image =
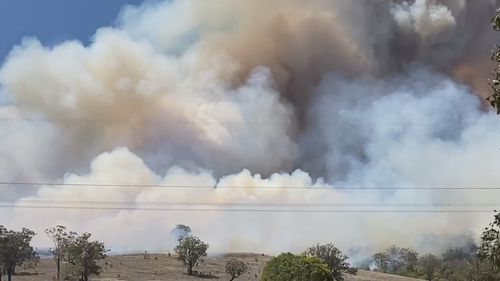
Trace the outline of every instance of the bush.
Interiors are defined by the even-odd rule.
[[[231,281],[237,278],[247,271],[247,267],[245,263],[241,261],[234,259],[232,259],[227,262],[226,261],[225,269],[226,271],[231,277],[230,281]]]
[[[395,246],[390,246],[386,251],[377,253],[372,257],[377,267],[377,270],[382,272],[400,275],[413,277],[416,273],[416,266],[418,262],[418,254],[413,249],[407,248],[403,248]]]
[[[333,281],[333,278],[329,269],[328,265],[323,262],[318,258],[295,255],[288,253],[284,253],[270,260],[265,267],[262,274],[261,281]]]
[[[303,254],[310,257],[315,257],[321,260],[329,266],[333,279],[337,281],[342,281],[344,274],[357,274],[357,269],[351,266],[347,261],[348,257],[344,255],[339,249],[334,246],[335,245],[331,243],[324,245],[316,245],[307,249]]]

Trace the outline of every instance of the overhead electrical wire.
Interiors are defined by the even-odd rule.
[[[45,200],[41,199],[33,200],[22,200],[14,202],[7,198],[0,198],[0,208],[33,209],[52,209],[85,210],[117,211],[121,210],[136,211],[159,211],[218,212],[279,213],[490,213],[500,207],[500,203],[490,202],[471,203],[451,202],[420,203],[406,202],[394,202],[376,203],[366,202],[344,203],[308,203],[286,202],[149,202],[127,201],[54,200]],[[4,200],[11,201],[10,203]]]
[[[94,205],[137,205],[141,206],[145,205],[160,206],[191,206],[238,207],[291,207],[314,208],[337,207],[395,207],[406,208],[410,207],[415,208],[438,207],[460,207],[464,208],[481,207],[500,207],[500,202],[481,202],[475,203],[463,202],[431,202],[427,203],[401,202],[361,202],[339,203],[332,202],[330,203],[320,202],[316,203],[286,202],[172,202],[150,201],[112,201],[90,200],[70,200],[48,199],[22,199],[17,203],[27,204],[58,204],[81,205],[85,204]],[[0,202],[12,202],[17,200],[10,198],[0,198]]]
[[[133,211],[142,211],[181,212],[232,212],[255,213],[370,213],[374,214],[381,213],[461,213],[492,213],[494,209],[412,209],[290,209],[259,209],[255,208],[251,209],[247,208],[166,208],[125,207],[107,207],[85,206],[71,206],[27,205],[17,205],[13,206],[7,205],[0,205],[0,208],[33,209],[54,209],[75,210],[118,211],[122,210]]]
[[[187,120],[178,118],[174,120],[170,119],[123,119],[125,118],[117,119],[99,119],[77,118],[40,118],[17,116],[0,116],[0,122],[35,122],[43,123],[58,122],[65,123],[63,122],[80,123],[146,123],[158,124],[165,123],[183,123],[181,124],[190,123],[197,124],[204,123],[235,124],[233,125],[244,124],[254,124],[265,125],[270,123],[264,121],[260,122],[250,121],[234,121],[210,119],[202,118],[194,120]],[[382,122],[386,125],[401,126],[434,126],[444,124],[461,123],[458,121],[455,122],[451,120],[447,122],[419,122],[421,123],[409,122]],[[363,122],[362,121],[356,120],[345,120],[355,122],[358,124]],[[380,124],[381,122],[376,122]]]
[[[129,184],[107,183],[68,183],[46,182],[0,182],[0,188],[12,186],[21,187],[28,187],[37,188],[41,186],[70,187],[109,187],[151,189],[177,188],[180,189],[193,189],[197,188],[204,189],[294,189],[317,190],[500,190],[500,186],[490,186],[476,187],[466,186],[460,187],[454,186],[428,186],[414,187],[416,186],[400,187],[395,186],[389,187],[372,187],[352,186],[348,187],[342,186],[317,186],[313,185],[309,186],[256,186],[212,185],[178,185],[156,184]]]

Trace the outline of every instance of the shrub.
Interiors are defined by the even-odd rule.
[[[299,255],[294,255],[290,253],[284,253],[270,260],[265,267],[261,279],[263,281],[333,281],[333,278],[330,272],[328,265],[323,262],[318,258]]]

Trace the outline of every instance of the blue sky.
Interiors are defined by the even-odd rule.
[[[18,45],[24,36],[33,36],[37,38],[45,45],[53,45],[69,39],[77,39],[87,44],[90,38],[98,27],[108,26],[113,24],[120,10],[124,5],[131,4],[137,5],[144,1],[138,0],[23,0],[0,0],[0,62],[3,62],[5,57],[14,45]]]

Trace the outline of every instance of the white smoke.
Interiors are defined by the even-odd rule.
[[[43,185],[33,189],[22,186],[1,186],[3,202],[17,204],[18,208],[2,208],[0,223],[12,227],[30,226],[40,233],[45,228],[61,223],[75,230],[92,232],[115,250],[169,250],[173,244],[165,237],[177,223],[190,225],[195,233],[211,243],[213,251],[258,251],[274,253],[285,250],[300,250],[312,243],[333,241],[345,248],[368,244],[376,248],[395,243],[418,247],[422,237],[441,237],[470,230],[479,231],[491,214],[463,213],[301,213],[304,204],[334,204],[399,203],[408,208],[418,203],[495,203],[496,190],[441,190],[445,187],[495,187],[500,181],[498,152],[500,124],[494,113],[484,111],[474,90],[452,77],[457,66],[473,68],[465,61],[488,59],[472,50],[477,36],[488,38],[481,27],[463,29],[463,23],[480,17],[468,11],[488,12],[494,2],[444,1],[272,1],[235,2],[226,0],[194,1],[147,2],[140,7],[126,7],[119,16],[118,26],[98,29],[89,47],[75,41],[47,48],[32,38],[15,47],[0,69],[0,130],[6,134],[0,141],[0,182],[64,182],[67,186]],[[69,207],[86,207],[85,201],[100,201],[99,208],[112,202],[126,202],[126,210],[28,209],[34,199]],[[184,202],[183,209],[198,203],[218,203],[214,208],[239,209],[231,212],[208,210],[140,210],[155,207],[154,202]],[[185,188],[136,188],[113,186],[78,186],[78,184],[99,184],[181,186]],[[361,188],[431,188],[423,190],[387,190],[359,189]],[[249,204],[262,212],[242,212],[240,204]],[[489,41],[484,39],[476,47],[481,50]],[[48,244],[42,235],[36,243]],[[189,186],[222,187],[228,188],[193,188]],[[461,82],[470,79],[459,74]],[[271,203],[287,203],[279,207]],[[278,187],[309,187],[313,189]]]

